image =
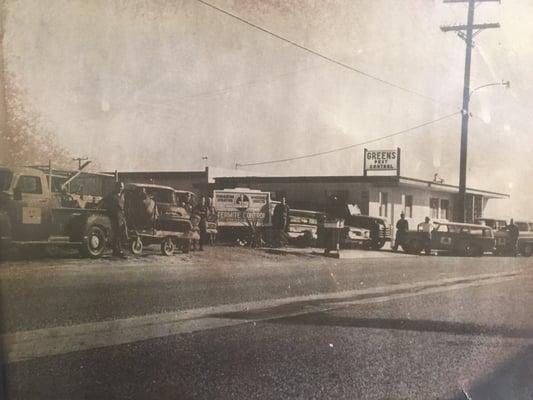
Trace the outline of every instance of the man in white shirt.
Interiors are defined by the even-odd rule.
[[[434,228],[433,224],[431,222],[429,217],[426,217],[424,222],[420,224],[421,230],[424,234],[424,250],[426,255],[431,255],[431,234]]]

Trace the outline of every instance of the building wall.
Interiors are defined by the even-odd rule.
[[[199,195],[203,195],[208,189],[208,182],[207,171],[173,172],[153,172],[148,171],[144,172],[118,172],[118,179],[126,183],[149,183],[171,187],[180,190],[185,190],[194,192]]]
[[[419,188],[403,184],[391,183],[379,185],[375,183],[333,182],[283,182],[251,180],[233,181],[239,186],[271,192],[274,199],[276,199],[276,194],[284,195],[291,207],[324,211],[329,197],[335,195],[351,204],[357,204],[363,214],[386,217],[392,224],[399,218],[401,212],[405,210],[405,202],[406,196],[412,196],[412,216],[408,218],[409,222],[415,226],[427,216],[432,216],[430,210],[430,198],[438,199],[438,218],[441,218],[441,200],[448,200],[448,219],[452,220],[455,198],[455,194],[428,188]],[[387,206],[380,211],[381,193],[386,193],[388,197]]]
[[[444,211],[441,206],[443,205],[442,200],[448,201],[448,219],[453,220],[456,197],[454,193],[443,192],[429,188],[416,188],[401,184],[395,187],[391,186],[374,187],[371,189],[369,214],[375,216],[381,216],[385,217],[392,223],[399,219],[402,211],[406,211],[406,196],[412,196],[412,216],[406,215],[410,225],[414,227],[428,216],[433,219],[430,207],[430,198],[438,199],[438,207],[437,211],[439,219],[444,217]],[[387,214],[380,213],[380,193],[388,193]]]

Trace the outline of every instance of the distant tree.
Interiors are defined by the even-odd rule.
[[[27,97],[25,91],[20,88],[14,75],[6,73],[5,80],[6,92],[7,130],[4,134],[3,142],[8,149],[4,154],[5,160],[0,160],[3,164],[12,165],[46,165],[50,159],[55,168],[71,168],[73,160],[68,151],[58,144],[56,136],[46,128],[37,112],[30,109],[25,101]]]

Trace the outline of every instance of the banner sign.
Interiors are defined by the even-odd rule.
[[[271,224],[269,211],[270,199],[270,193],[255,190],[238,188],[238,189],[215,190],[213,194],[213,204],[217,213],[219,226],[246,226],[251,223],[255,223],[259,226],[267,226]]]
[[[399,175],[400,157],[400,148],[392,150],[372,150],[364,149],[364,175],[366,175],[368,171],[398,171]]]

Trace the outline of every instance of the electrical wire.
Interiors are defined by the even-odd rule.
[[[434,102],[442,104],[447,104],[439,100],[424,94],[408,88],[389,81],[354,67],[343,62],[339,61],[291,40],[251,22],[228,11],[218,7],[204,0],[195,0],[198,2],[219,12],[224,14],[258,30],[307,52],[339,66],[381,83]]]
[[[342,151],[376,142],[393,137],[401,135],[444,120],[461,113],[461,111],[457,111],[430,121],[429,121],[383,136],[358,143],[321,152],[314,153],[293,157],[281,159],[267,161],[247,163],[236,163],[236,167],[254,166],[287,162],[320,156]]]

